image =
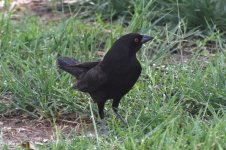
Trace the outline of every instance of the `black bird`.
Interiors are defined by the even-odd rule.
[[[143,43],[153,39],[152,37],[146,35],[142,35],[135,33],[131,33],[123,36],[118,39],[113,45],[104,57],[102,61],[96,62],[90,62],[80,63],[76,60],[72,58],[66,57],[59,57],[57,60],[57,64],[59,68],[71,74],[76,77],[77,83],[73,87],[78,90],[84,92],[89,93],[92,98],[98,105],[99,115],[101,119],[102,128],[105,132],[106,128],[104,118],[104,108],[105,102],[109,99],[113,99],[112,107],[114,111],[118,118],[125,122],[123,118],[119,115],[117,111],[119,104],[120,100],[133,86],[137,80],[141,73],[142,68],[139,62],[136,57],[137,51],[141,48]]]

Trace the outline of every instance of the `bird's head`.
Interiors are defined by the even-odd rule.
[[[128,34],[127,34],[119,38],[115,43],[121,43],[126,46],[128,46],[129,50],[133,53],[135,53],[143,46],[141,45],[153,39],[152,37],[146,35],[142,35],[137,33],[130,33]]]

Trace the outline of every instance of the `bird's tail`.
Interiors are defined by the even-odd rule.
[[[82,70],[76,67],[72,67],[75,65],[79,63],[76,59],[68,57],[58,57],[57,60],[57,66],[61,69],[69,73],[77,78],[79,77],[82,72]]]
[[[58,57],[57,60],[57,64],[59,68],[71,65],[74,65],[78,63],[78,61],[76,59],[68,57]]]

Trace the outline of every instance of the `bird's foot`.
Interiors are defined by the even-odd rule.
[[[109,133],[109,128],[107,127],[104,119],[102,119],[101,122],[101,128],[100,133],[103,135],[108,135]]]
[[[128,123],[127,122],[118,112],[114,111],[114,112],[116,115],[118,119],[120,119],[128,128]]]

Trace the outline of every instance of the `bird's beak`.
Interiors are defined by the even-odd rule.
[[[142,44],[147,42],[153,39],[154,38],[146,35],[142,35],[141,44],[142,42]]]

